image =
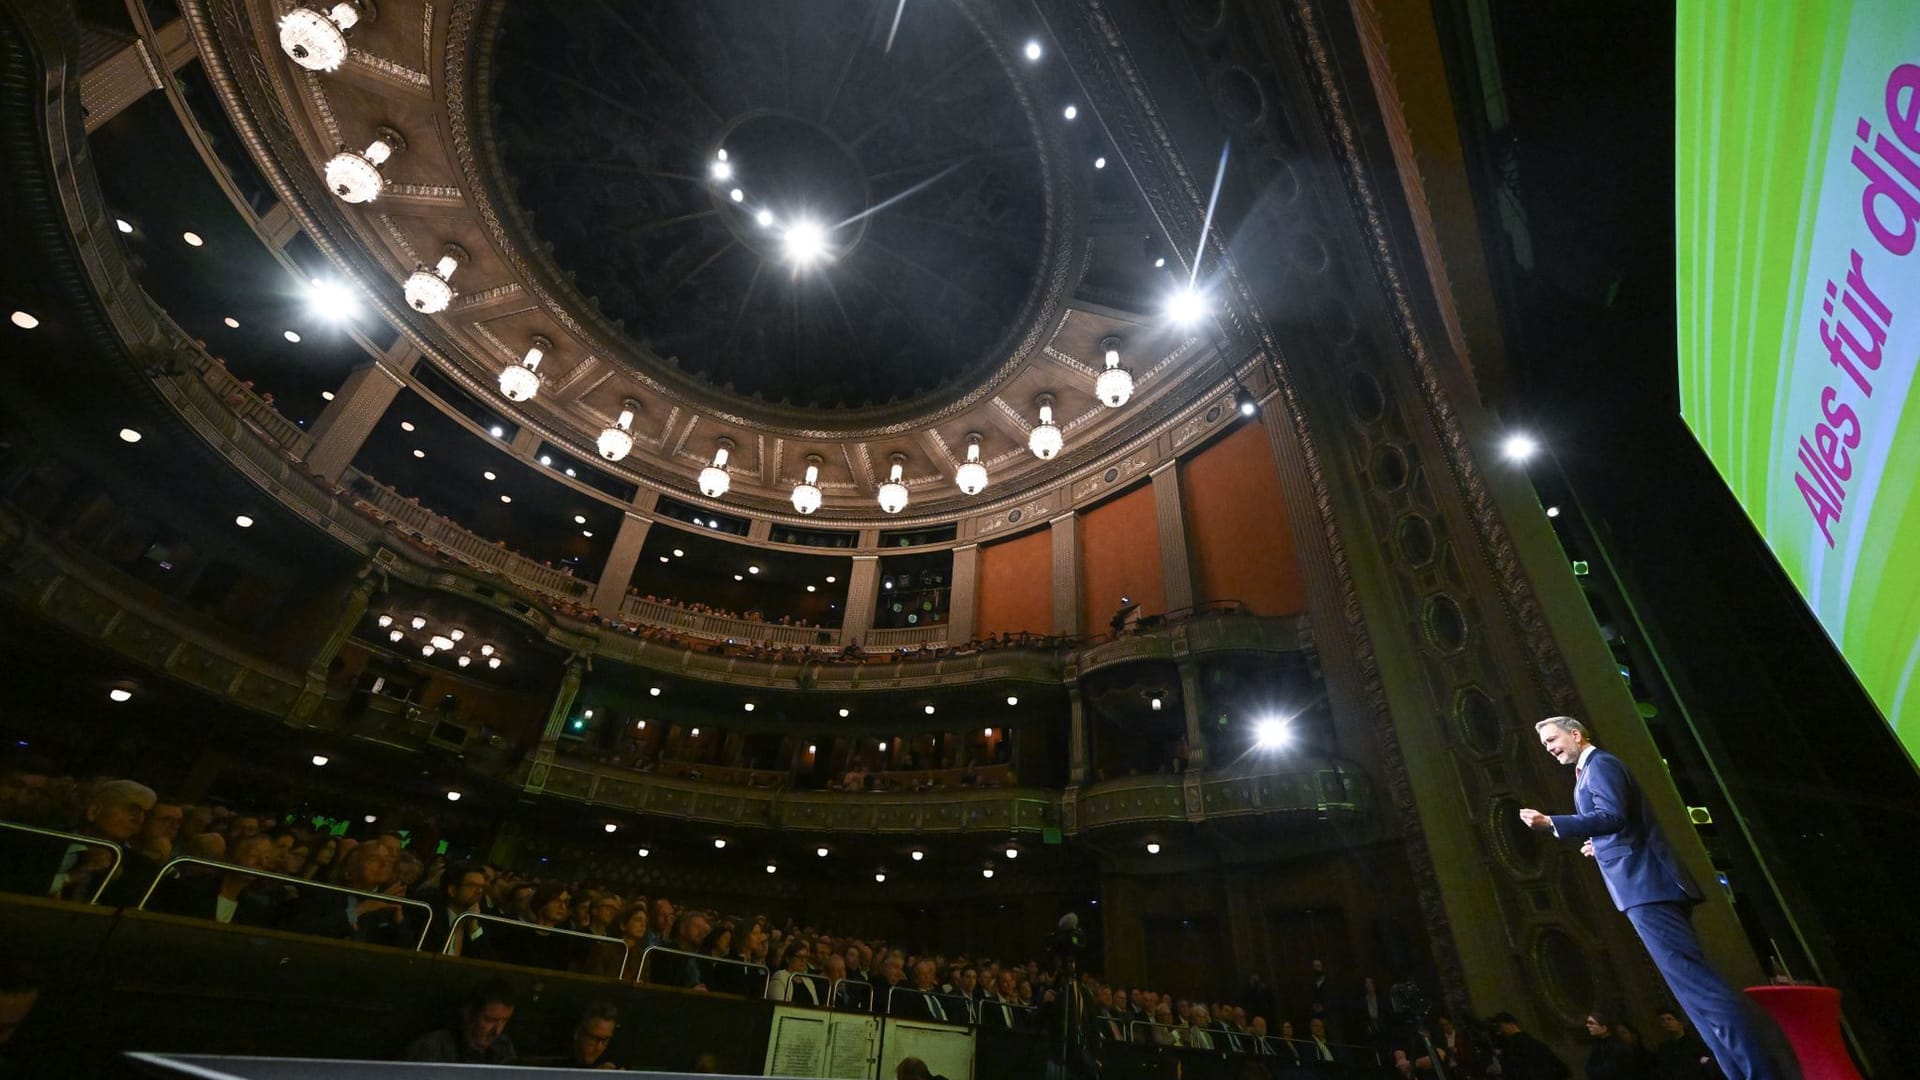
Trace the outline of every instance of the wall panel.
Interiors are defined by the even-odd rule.
[[[1041,528],[1007,541],[981,545],[977,597],[976,635],[981,638],[1005,632],[1052,633],[1051,564],[1051,531]]]
[[[1260,615],[1296,614],[1306,610],[1305,590],[1275,462],[1265,430],[1256,422],[1247,422],[1178,466],[1195,574],[1196,601],[1239,599]]]

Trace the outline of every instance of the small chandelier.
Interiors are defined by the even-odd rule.
[[[521,402],[533,399],[541,385],[537,368],[545,354],[553,349],[553,343],[544,336],[535,335],[521,361],[503,368],[499,376],[499,384],[502,395],[512,401]]]
[[[711,464],[701,470],[698,479],[698,486],[703,495],[709,498],[718,499],[725,495],[730,487],[730,475],[726,467],[730,451],[734,445],[731,440],[724,437],[718,440],[718,445]]]
[[[897,514],[907,506],[909,499],[909,492],[902,479],[906,457],[903,453],[896,452],[891,455],[891,467],[888,481],[880,486],[878,492],[878,502],[884,513]]]
[[[601,456],[608,461],[619,462],[629,455],[635,443],[630,428],[639,406],[638,402],[630,398],[624,401],[622,409],[614,423],[603,429],[599,434],[596,445]]]
[[[383,192],[386,183],[380,167],[396,152],[403,151],[406,145],[404,139],[390,127],[377,128],[375,140],[363,151],[343,149],[326,163],[324,174],[329,189],[344,202],[355,204],[371,202]]]
[[[1118,408],[1125,405],[1130,398],[1134,388],[1134,381],[1131,373],[1120,365],[1119,347],[1122,341],[1117,337],[1107,337],[1100,343],[1104,351],[1105,367],[1096,380],[1095,394],[1108,408]]]
[[[1064,445],[1063,434],[1053,419],[1053,397],[1049,394],[1042,394],[1036,398],[1039,414],[1039,424],[1030,431],[1028,443],[1029,449],[1042,461],[1050,460],[1057,455]]]
[[[280,19],[278,26],[281,49],[298,65],[308,70],[329,72],[337,69],[350,53],[345,34],[362,20],[362,4],[353,0],[340,0],[323,11],[305,7],[295,7]]]
[[[988,484],[987,470],[980,460],[980,444],[983,437],[977,432],[970,432],[967,436],[968,447],[966,460],[958,467],[955,476],[955,481],[962,493],[969,496],[980,494]]]
[[[432,270],[418,268],[405,282],[404,293],[409,305],[416,310],[426,314],[435,314],[446,310],[455,294],[449,282],[453,272],[467,261],[467,253],[457,245],[449,244]]]
[[[822,460],[819,455],[811,454],[807,458],[808,463],[803,481],[795,486],[792,492],[791,501],[796,511],[804,515],[811,515],[819,509],[823,501],[822,491],[817,485],[819,474],[819,466]]]

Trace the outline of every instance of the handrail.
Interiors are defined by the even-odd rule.
[[[794,1003],[791,985],[794,980],[805,980],[810,984],[824,984],[830,988],[832,984],[825,976],[806,972],[789,972],[784,969],[773,974],[785,973],[789,975],[788,986],[788,996],[784,1000],[789,1003]],[[833,1003],[829,990],[829,996],[824,1000],[816,1001],[816,1007],[832,1009]],[[772,993],[771,975],[769,977],[766,994]]]
[[[301,888],[312,887],[331,892],[361,897],[395,905],[420,909],[425,915],[415,950],[421,950],[431,927],[432,908],[427,903],[413,899],[346,887],[195,856],[177,856],[163,864],[136,906],[136,910],[143,910],[161,883],[177,867],[184,864],[208,866],[226,872],[240,872],[252,878],[279,881]]]
[[[499,573],[513,581],[568,600],[577,600],[586,594],[591,583],[487,541],[464,526],[408,499],[378,480],[351,468],[342,471],[342,484],[377,515],[418,533],[455,559]]]
[[[1239,1039],[1252,1040],[1258,1045],[1266,1045],[1270,1054],[1274,1043],[1289,1045],[1302,1062],[1319,1060],[1312,1039],[1286,1038],[1275,1035],[1258,1036],[1250,1032],[1228,1032],[1207,1028],[1201,1028],[1215,1044],[1209,1049],[1230,1053],[1248,1054],[1246,1050],[1235,1050],[1230,1044],[1231,1040]],[[1161,1028],[1179,1033],[1192,1030],[1191,1025],[1181,1024],[1164,1024],[1154,1021],[1136,1019],[1127,1023],[1127,1041],[1139,1045],[1157,1046],[1162,1044],[1136,1042],[1136,1028]],[[1364,1056],[1371,1056],[1377,1065],[1380,1061],[1379,1051],[1362,1045],[1328,1042],[1329,1049],[1360,1052]],[[1205,1049],[1188,1044],[1183,1033],[1181,1042],[1175,1045],[1182,1049]]]
[[[758,970],[763,980],[758,996],[764,997],[767,983],[771,981],[771,970],[763,963],[740,960],[687,951],[659,945],[649,945],[642,952],[638,973],[639,977],[644,978],[651,955],[658,953],[688,957],[701,962],[740,967],[749,971]]]
[[[514,919],[468,911],[455,917],[450,924],[447,940],[442,949],[442,955],[456,955],[455,946],[459,939],[459,927],[462,922],[468,920],[496,923],[535,933],[557,934],[619,945],[622,951],[622,962],[617,978],[624,982],[626,966],[632,952],[624,939],[555,927],[549,927]]]
[[[104,839],[8,821],[0,821],[0,828],[37,835],[66,840],[71,844],[76,842],[91,847],[105,847],[113,853],[113,862],[107,874],[100,879],[100,883],[87,903],[97,904],[102,894],[118,873],[124,860],[124,853],[118,844]]]
[[[758,621],[710,612],[696,612],[671,604],[629,595],[621,601],[619,616],[715,641],[742,640],[766,644],[819,648],[829,654],[839,647],[841,632],[835,628],[785,625],[775,622]]]
[[[888,1016],[893,1015],[894,994],[905,991],[925,997],[937,997],[960,1002],[966,1006],[967,1019],[965,1023],[969,1025],[976,1025],[971,1000],[964,997],[955,997],[941,993],[936,989],[923,990],[901,983],[889,987],[886,1010]],[[955,1022],[946,1019],[947,1024]]]
[[[1032,1014],[1038,1014],[1038,1006],[1013,1002],[1002,1001],[997,999],[990,999],[982,1003],[975,1003],[976,1009],[976,1023],[979,1024],[978,1017],[985,1014],[977,1008],[979,1004],[987,1004],[999,1006],[1006,1009],[1019,1010]]]
[[[849,985],[861,988],[866,991],[866,1001],[862,1011],[871,1011],[873,999],[873,988],[871,983],[865,980],[843,978],[831,981],[829,985],[829,995],[830,1007],[837,1008],[840,987]]]

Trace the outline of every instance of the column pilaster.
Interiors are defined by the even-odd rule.
[[[854,555],[852,561],[841,638],[844,643],[862,643],[872,627],[879,574],[877,555]]]
[[[1080,582],[1079,577],[1078,516],[1070,512],[1051,521],[1052,566],[1053,634],[1073,636],[1084,631],[1080,624]]]
[[[652,524],[651,520],[629,513],[624,516],[599,577],[593,596],[592,606],[606,618],[617,614],[631,583],[644,542]]]
[[[404,383],[399,373],[409,370],[419,355],[415,348],[404,344],[385,357],[353,372],[310,429],[314,442],[306,463],[315,473],[335,481],[350,463],[397,396]]]
[[[956,643],[968,641],[974,638],[977,612],[977,589],[979,558],[978,544],[968,544],[955,548],[949,606],[949,640]]]
[[[1184,507],[1176,462],[1169,462],[1152,475],[1152,486],[1161,559],[1166,610],[1176,611],[1193,607],[1197,599],[1215,599],[1196,597]]]

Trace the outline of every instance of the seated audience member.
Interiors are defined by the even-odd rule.
[[[1159,1046],[1177,1047],[1185,1045],[1184,1032],[1175,1023],[1172,1007],[1163,1001],[1156,1006],[1152,1018],[1154,1026],[1149,1029],[1149,1040],[1152,1045]]]
[[[1435,1017],[1432,1039],[1435,1048],[1442,1053],[1448,1065],[1448,1075],[1469,1078],[1478,1075],[1478,1056],[1471,1040],[1454,1025],[1450,1017],[1443,1014]]]
[[[1545,1044],[1522,1029],[1514,1015],[1508,1012],[1500,1012],[1491,1019],[1496,1033],[1495,1061],[1504,1080],[1568,1080],[1573,1072]]]
[[[831,997],[830,1007],[839,1010],[866,1010],[868,1006],[867,996],[869,989],[864,983],[848,978],[844,956],[836,953],[828,956],[823,965],[818,986]]]
[[[184,819],[183,806],[158,800],[146,816],[143,826],[130,845],[130,853],[144,858],[157,868],[163,865],[176,854],[176,840]]]
[[[147,905],[148,910],[246,926],[265,927],[275,925],[279,902],[273,893],[252,887],[261,879],[245,870],[265,869],[278,852],[271,839],[260,834],[238,841],[232,860],[234,867],[216,875],[174,876],[159,883]]]
[[[569,1043],[567,1068],[617,1070],[620,1066],[604,1058],[617,1028],[618,1012],[614,1005],[607,1001],[597,1000],[587,1004],[573,1030]]]
[[[589,907],[589,923],[586,931],[600,936],[615,937],[621,936],[616,921],[624,906],[622,899],[617,893],[605,892],[594,896]]]
[[[932,1072],[922,1059],[915,1057],[905,1057],[897,1064],[894,1076],[895,1080],[946,1080],[946,1078]]]
[[[653,954],[647,981],[658,985],[677,986],[704,992],[707,988],[707,967],[699,958],[701,945],[709,932],[711,922],[705,913],[695,910],[687,910],[679,913],[673,920],[672,952]]]
[[[626,948],[604,942],[592,943],[582,967],[584,973],[630,981],[637,980],[649,932],[648,904],[642,900],[624,905],[611,922],[608,935],[620,938]]]
[[[414,947],[420,929],[399,904],[373,897],[344,894],[330,890],[306,888],[287,919],[288,930],[339,940],[349,940],[392,946]],[[388,847],[377,843],[355,845],[342,859],[340,886],[362,892],[380,893],[390,885],[396,857]]]
[[[1185,1045],[1192,1048],[1205,1050],[1216,1048],[1215,1035],[1210,1031],[1211,1015],[1206,1005],[1196,1002],[1191,1006],[1188,1027],[1185,1033],[1186,1039]]]
[[[919,1015],[918,1007],[906,1003],[906,999],[913,996],[904,972],[903,959],[894,953],[877,960],[878,966],[873,984],[873,1010],[876,1015],[888,1015],[899,1009],[903,1011],[913,1009],[905,1015]]]
[[[132,780],[104,780],[88,789],[75,831],[99,842],[94,844],[68,843],[57,839],[20,834],[10,834],[0,878],[4,878],[6,890],[67,899],[92,900],[105,875],[112,872],[114,850],[122,852],[121,870],[107,892],[121,894],[132,890],[124,884],[134,868],[125,847],[137,837],[157,799],[153,790]],[[153,873],[150,869],[137,887],[142,894],[151,882]],[[102,896],[103,902],[119,903],[124,895]]]
[[[1328,1040],[1325,1020],[1318,1016],[1313,1016],[1309,1022],[1309,1038],[1306,1046],[1302,1047],[1303,1056],[1311,1060],[1328,1061],[1345,1060],[1343,1056],[1336,1055],[1335,1050]]]
[[[427,1033],[415,1039],[406,1049],[403,1060],[418,1062],[501,1065],[514,1065],[517,1060],[516,1048],[504,1031],[515,1010],[516,997],[511,985],[503,979],[479,985],[462,1005],[455,1025]]]
[[[450,950],[447,945],[455,923],[462,914],[481,914],[481,899],[485,886],[485,872],[476,864],[460,862],[450,864],[442,874],[442,883],[437,890],[429,890],[428,902],[433,906],[428,934],[423,948],[435,952],[450,952],[455,955],[465,955],[467,946],[487,934],[486,928],[480,920],[470,919],[460,922],[459,939]]]
[[[1717,1074],[1717,1068],[1703,1040],[1688,1025],[1683,1015],[1671,1006],[1664,1006],[1656,1014],[1656,1019],[1669,1038],[1656,1049],[1652,1075],[1659,1080],[1702,1080]]]
[[[807,971],[811,951],[805,941],[795,941],[788,946],[783,967],[772,975],[767,986],[766,995],[768,999],[806,1005],[823,1005],[826,992]]]
[[[1589,1080],[1639,1080],[1638,1064],[1634,1057],[1633,1048],[1614,1034],[1612,1014],[1597,1010],[1586,1017],[1585,1026],[1592,1040],[1586,1062],[1586,1074]]]
[[[0,1076],[15,1076],[4,1056],[4,1048],[34,1009],[40,993],[40,981],[36,973],[26,964],[10,954],[0,953]]]
[[[1629,1048],[1634,1064],[1634,1075],[1650,1079],[1654,1074],[1655,1059],[1652,1051],[1646,1044],[1635,1027],[1627,1020],[1616,1018],[1613,1024],[1614,1036]]]
[[[553,970],[572,970],[582,963],[591,942],[563,933],[555,933],[568,918],[572,905],[571,889],[563,882],[544,882],[537,887],[530,901],[532,915],[526,928],[497,926],[486,935],[491,941],[484,958],[510,963]]]

